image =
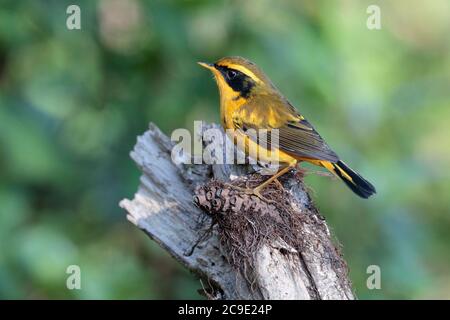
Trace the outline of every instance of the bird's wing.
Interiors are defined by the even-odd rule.
[[[237,109],[232,115],[235,128],[248,135],[251,139],[256,141],[261,144],[265,143],[270,147],[270,131],[274,129],[278,129],[279,149],[296,157],[337,162],[339,159],[337,155],[325,142],[309,122],[300,115],[294,107],[287,101],[280,97],[274,97],[266,96],[259,99],[255,98],[250,102]],[[254,130],[268,129],[267,137],[259,135],[255,137]],[[263,141],[262,139],[268,139]]]

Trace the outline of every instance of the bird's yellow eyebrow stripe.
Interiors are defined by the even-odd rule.
[[[226,63],[228,64],[218,64],[221,66],[225,67],[239,71],[243,73],[254,80],[256,82],[261,83],[262,81],[261,79],[257,77],[254,73],[245,67],[241,65],[235,64],[230,64]]]

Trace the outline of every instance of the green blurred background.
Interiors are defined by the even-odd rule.
[[[307,182],[313,190],[316,201],[342,245],[358,298],[371,299],[414,298],[450,298],[450,54],[450,2],[446,0],[416,1],[286,1],[282,4],[274,1],[130,1],[115,0],[93,1],[2,1],[0,9],[0,298],[127,298],[200,298],[196,291],[202,285],[129,222],[117,203],[124,197],[131,198],[138,187],[139,172],[129,156],[138,135],[143,133],[151,120],[167,133],[179,127],[191,128],[193,120],[218,121],[218,93],[210,74],[196,65],[196,60],[213,61],[225,55],[241,55],[257,63],[345,160],[375,184],[379,193],[368,201],[357,198],[342,183],[318,176],[308,176]],[[81,266],[82,290],[66,290],[66,267],[72,264]],[[66,27],[66,7],[77,3],[81,9],[81,30],[68,31]],[[381,7],[382,30],[368,30],[366,9],[372,3]],[[368,290],[366,268],[372,264],[381,266],[382,290]]]

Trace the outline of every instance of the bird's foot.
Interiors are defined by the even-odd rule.
[[[253,188],[245,188],[237,186],[234,185],[229,183],[225,183],[225,185],[231,188],[239,191],[248,195],[253,195],[257,197],[263,201],[268,203],[271,204],[275,203],[275,201],[268,199],[261,194],[261,190],[264,189],[259,187]]]
[[[274,181],[280,189],[284,190],[284,186],[282,184],[278,179],[274,179]]]

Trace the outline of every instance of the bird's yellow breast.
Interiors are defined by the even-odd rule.
[[[271,149],[270,146],[264,147],[256,143],[240,130],[237,130],[233,116],[236,112],[246,101],[246,100],[238,96],[234,99],[221,99],[221,119],[224,129],[231,129],[231,131],[227,131],[227,133],[232,140],[240,142],[236,144],[238,148],[244,152],[248,157],[252,158],[264,166],[265,165],[271,163],[275,163],[282,167],[294,164],[298,161],[294,157],[276,148]],[[253,115],[247,115],[251,117]]]

